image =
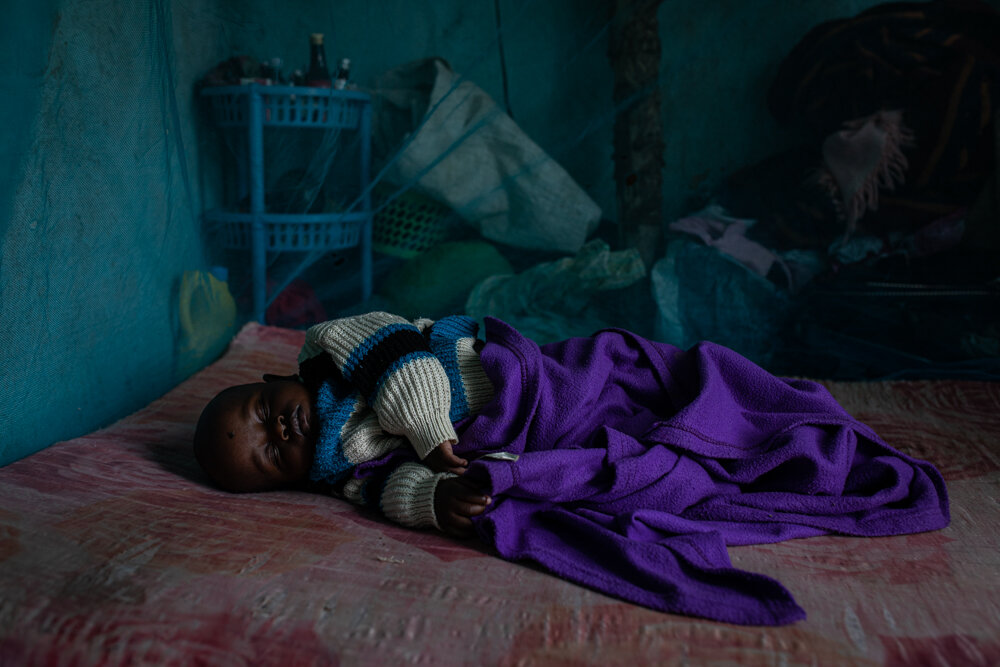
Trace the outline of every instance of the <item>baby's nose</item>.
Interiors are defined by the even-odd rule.
[[[274,422],[274,431],[279,438],[284,441],[289,439],[289,430],[286,418],[283,415],[279,415]]]

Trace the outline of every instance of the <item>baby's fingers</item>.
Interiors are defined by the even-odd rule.
[[[449,504],[449,512],[454,513],[463,517],[471,517],[480,515],[484,512],[489,501],[486,497],[475,497],[473,498],[453,498]]]
[[[467,467],[468,461],[455,455],[452,451],[446,450],[444,453],[444,461],[447,465],[455,467]]]
[[[454,480],[456,489],[453,495],[471,501],[478,502],[481,504],[489,504],[490,500],[489,496],[484,493],[480,486],[464,478]]]
[[[451,534],[464,537],[472,536],[473,532],[473,526],[472,521],[468,517],[462,516],[452,511],[448,511],[439,521],[440,524],[445,531]]]

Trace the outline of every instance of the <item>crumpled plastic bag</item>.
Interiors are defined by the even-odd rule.
[[[441,58],[431,58],[403,65],[379,76],[373,92],[374,114],[373,137],[376,158],[390,164],[383,178],[398,186],[411,186],[440,202],[445,203],[487,239],[519,247],[576,253],[597,226],[602,211],[569,174],[537,145],[502,111],[490,96],[470,81],[465,81]]]
[[[653,296],[658,311],[654,329],[656,339],[685,349],[703,340],[709,340],[732,349],[760,365],[769,365],[782,345],[782,336],[790,315],[791,298],[770,281],[746,269],[742,264],[713,248],[686,241],[674,241],[668,245],[665,256],[654,264],[650,274]]]
[[[478,320],[488,315],[504,320],[519,330],[522,334],[540,344],[557,341],[576,336],[585,336],[612,325],[602,320],[598,306],[602,298],[613,298],[612,291],[630,286],[647,274],[638,250],[634,248],[612,252],[605,241],[596,239],[587,243],[575,256],[536,265],[518,274],[492,276],[479,283],[470,293],[466,306],[466,314]]]
[[[777,252],[749,238],[746,231],[757,221],[730,216],[724,208],[715,203],[701,210],[670,223],[667,229],[693,235],[709,246],[730,257],[761,277],[768,277],[774,265],[779,267],[789,292],[797,293],[817,275],[826,268],[826,262],[820,253],[806,249]]]
[[[191,270],[183,272],[178,289],[178,316],[179,332],[176,350],[175,377],[183,379],[217,359],[225,349],[236,330],[237,308],[226,281],[207,271]]]

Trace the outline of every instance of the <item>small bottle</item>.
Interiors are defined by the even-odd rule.
[[[331,88],[331,81],[326,59],[322,33],[314,33],[310,35],[310,64],[305,76],[305,85],[310,87]]]
[[[273,57],[270,61],[270,65],[273,76],[273,83],[276,85],[282,85],[288,82],[287,81],[282,72],[283,66],[283,60],[279,57]]]
[[[346,89],[349,78],[350,72],[350,59],[346,58],[341,58],[339,66],[335,78],[333,87],[339,90]]]
[[[274,81],[274,74],[271,65],[268,63],[261,63],[261,64],[258,70],[258,75],[255,80],[255,82],[261,85],[272,85]]]

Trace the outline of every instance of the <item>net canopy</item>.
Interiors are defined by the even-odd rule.
[[[458,311],[507,319],[541,342],[615,325],[685,347],[704,337],[721,342],[778,372],[833,377],[996,377],[1000,352],[996,154],[997,64],[997,2],[926,2],[904,19],[870,0],[690,4],[631,0],[496,0],[483,2],[135,0],[11,2],[0,30],[0,133],[0,465],[109,423],[156,398],[220,354],[234,330],[250,319],[299,328],[319,319],[376,308],[432,317]],[[246,122],[228,125],[212,114],[212,90],[245,84],[263,94],[264,123],[305,114],[303,91],[277,91],[309,68],[309,34],[322,32],[332,78],[342,58],[351,59],[346,94],[359,96],[358,116],[344,121],[268,127],[260,136],[263,162],[255,166]],[[257,206],[274,216],[270,235],[254,241],[247,222]],[[321,242],[310,220],[347,236]],[[255,268],[251,250],[256,241],[273,244]]]

